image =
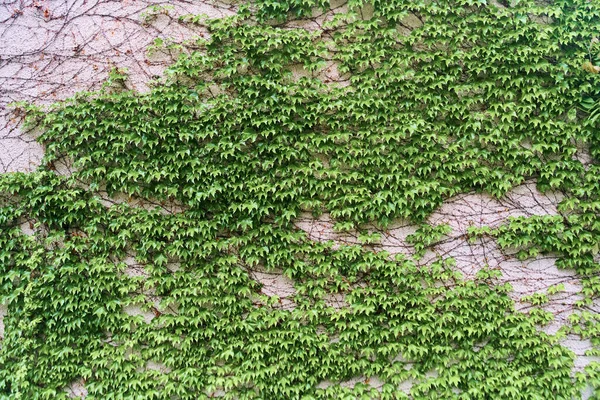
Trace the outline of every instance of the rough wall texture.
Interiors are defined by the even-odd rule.
[[[44,152],[29,135],[18,128],[20,119],[10,111],[8,104],[18,101],[34,101],[38,103],[47,103],[68,97],[79,91],[98,88],[105,79],[112,68],[127,69],[131,78],[127,83],[131,89],[144,90],[149,79],[160,74],[164,67],[165,58],[160,55],[147,56],[146,48],[157,38],[168,38],[173,41],[189,39],[193,32],[177,23],[178,16],[186,14],[206,14],[214,18],[230,14],[234,11],[227,5],[204,2],[173,1],[169,2],[137,0],[114,1],[108,0],[81,0],[29,1],[20,0],[1,2],[0,12],[0,171],[25,171],[34,169]]]
[[[131,89],[143,91],[151,78],[160,74],[169,57],[168,53],[148,55],[145,49],[158,37],[179,41],[204,32],[193,32],[177,22],[177,16],[189,13],[204,13],[216,18],[233,13],[234,8],[224,3],[176,1],[168,2],[137,0],[122,1],[102,0],[66,0],[43,1],[9,0],[0,4],[0,172],[31,171],[39,165],[44,150],[36,143],[32,132],[24,132],[20,127],[21,118],[8,104],[17,101],[31,101],[41,104],[65,98],[79,91],[98,88],[106,78],[111,68],[126,68],[131,76],[127,83]],[[544,329],[555,333],[566,321],[582,286],[573,271],[559,270],[554,266],[555,258],[546,256],[524,261],[500,252],[493,240],[467,241],[466,235],[468,226],[498,226],[510,216],[556,215],[556,205],[561,198],[560,193],[540,193],[532,181],[511,190],[503,199],[497,200],[482,194],[466,194],[449,200],[429,218],[432,223],[449,223],[453,232],[422,257],[423,264],[436,255],[455,257],[457,267],[466,277],[474,276],[479,266],[488,265],[502,270],[504,280],[514,286],[513,297],[518,308],[526,312],[529,304],[519,301],[522,297],[560,283],[565,284],[566,292],[554,297],[545,308],[555,314],[555,322]],[[298,228],[307,232],[313,240],[333,240],[340,243],[358,243],[357,236],[336,234],[331,219],[326,215],[317,220],[307,214],[297,221]],[[256,272],[254,278],[265,285],[264,294],[280,296],[284,309],[293,309],[293,285],[283,275]],[[399,221],[394,228],[382,233],[383,239],[376,247],[392,253],[415,253],[405,238],[416,230],[415,226]],[[562,343],[577,354],[576,369],[581,370],[592,359],[583,354],[592,345],[575,336],[568,336]],[[85,396],[85,388],[76,382],[70,390],[73,396]],[[130,274],[143,274],[143,268],[138,268],[130,261]],[[331,305],[344,307],[344,298],[331,298]],[[2,319],[7,310],[0,306],[0,337],[3,333]],[[332,65],[328,79],[339,79]],[[139,309],[129,308],[123,311],[132,314],[142,313]],[[143,313],[147,322],[153,318],[153,313]],[[600,311],[600,304],[595,304],[596,311]]]

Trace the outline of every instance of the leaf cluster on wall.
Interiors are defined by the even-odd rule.
[[[599,242],[598,128],[579,106],[584,98],[598,96],[598,76],[582,68],[600,24],[600,6],[584,0],[486,2],[474,1],[351,0],[316,29],[293,28],[292,22],[326,12],[333,6],[324,0],[257,1],[241,6],[236,16],[215,20],[189,15],[183,21],[207,26],[211,37],[191,40],[179,48],[180,56],[148,93],[129,92],[117,85],[124,77],[116,71],[102,91],[82,94],[46,108],[22,104],[47,153],[37,172],[0,175],[0,300],[9,307],[0,352],[0,394],[6,398],[65,398],[64,387],[83,378],[89,398],[197,399],[215,397],[281,399],[297,398],[564,399],[577,397],[584,385],[600,386],[599,365],[592,363],[585,374],[572,375],[573,354],[537,327],[548,321],[544,312],[515,312],[508,284],[498,284],[496,271],[483,267],[475,280],[464,279],[453,267],[453,259],[440,257],[424,267],[416,263],[423,251],[449,231],[446,225],[428,226],[425,219],[450,196],[475,191],[499,197],[526,180],[537,179],[540,189],[564,192],[558,216],[513,219],[497,229],[473,229],[470,234],[494,236],[502,248],[517,248],[524,258],[541,253],[560,254],[559,266],[576,270],[583,283],[582,298],[570,329],[600,345],[597,314],[588,309],[599,293]],[[363,246],[311,241],[293,222],[304,212],[329,213],[341,232],[374,223],[383,228],[402,218],[422,225],[409,239],[418,254],[398,257]],[[280,298],[263,293],[253,271],[278,272],[294,282],[293,308],[283,308]],[[136,207],[126,201],[106,207],[100,193],[143,200],[154,206]],[[123,312],[136,304],[154,314],[150,321]],[[587,166],[573,156],[588,147],[594,162]],[[141,275],[128,273],[127,255],[143,266]],[[72,164],[71,175],[55,172],[58,163]],[[342,296],[344,307],[332,307],[330,296]],[[411,383],[408,394],[399,387]]]

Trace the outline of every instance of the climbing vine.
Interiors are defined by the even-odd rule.
[[[197,399],[215,397],[281,399],[297,398],[576,399],[585,385],[600,387],[598,364],[591,363],[585,373],[572,374],[574,354],[559,343],[560,338],[538,330],[553,317],[538,307],[527,313],[515,311],[510,285],[498,279],[500,272],[482,264],[475,279],[467,279],[454,269],[454,259],[441,256],[423,266],[419,261],[426,250],[451,230],[447,224],[427,225],[427,217],[453,195],[478,191],[498,197],[532,178],[541,190],[563,192],[558,215],[515,218],[498,228],[471,228],[470,237],[493,236],[502,248],[516,248],[524,259],[542,253],[559,254],[558,267],[576,270],[584,288],[568,329],[600,346],[598,316],[592,306],[599,294],[598,126],[581,105],[598,96],[600,76],[583,67],[600,26],[600,5],[583,0],[544,2],[353,0],[339,6],[323,0],[258,1],[240,5],[235,16],[212,20],[192,14],[181,18],[182,23],[207,27],[209,34],[174,46],[158,40],[153,49],[168,45],[178,58],[145,94],[124,90],[124,71],[114,71],[103,88],[47,107],[17,104],[45,147],[44,163],[34,172],[0,175],[0,302],[9,306],[0,351],[0,395],[17,399],[66,398],[65,387],[81,381],[89,398]],[[339,232],[359,230],[363,246],[313,241],[293,223],[304,213],[331,215]],[[416,251],[411,257],[373,250],[379,237],[364,230],[371,223],[384,230],[401,218],[421,225],[408,239]],[[265,293],[255,273],[278,273],[293,283],[292,307],[285,307],[281,297]],[[152,314],[149,318],[124,312],[135,305]],[[575,155],[587,148],[593,160],[586,166]],[[526,300],[540,306],[552,292]],[[58,173],[63,163],[71,166],[70,174]],[[342,298],[342,305],[332,305],[331,297]],[[132,274],[131,259],[140,267]]]

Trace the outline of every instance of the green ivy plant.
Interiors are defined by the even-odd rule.
[[[82,379],[90,399],[199,399],[220,396],[233,399],[347,398],[506,399],[576,399],[585,385],[600,386],[598,364],[573,377],[573,353],[537,328],[549,318],[541,311],[526,314],[515,311],[508,284],[497,284],[498,272],[483,267],[475,279],[463,279],[451,259],[439,258],[421,267],[415,258],[449,232],[448,225],[428,226],[425,219],[451,196],[474,191],[499,196],[527,180],[537,178],[541,190],[559,190],[566,194],[557,216],[513,219],[497,229],[472,230],[471,235],[492,235],[502,247],[517,247],[525,258],[547,251],[561,255],[560,267],[575,269],[583,281],[583,297],[570,329],[598,345],[598,314],[586,309],[598,297],[599,195],[597,126],[578,108],[584,99],[598,95],[598,76],[581,68],[600,25],[600,5],[584,0],[531,1],[477,1],[349,0],[345,9],[314,29],[290,28],[288,21],[324,14],[332,7],[327,0],[255,0],[231,17],[213,20],[187,15],[182,22],[207,26],[210,36],[180,47],[181,55],[147,94],[124,90],[122,72],[116,71],[103,89],[43,108],[27,105],[28,124],[37,127],[47,154],[37,172],[0,175],[0,302],[9,306],[0,351],[0,397],[15,399],[67,398],[65,387]],[[394,257],[366,246],[379,238],[362,234],[364,246],[312,241],[293,224],[302,212],[329,213],[341,231],[375,224],[384,229],[400,217],[422,225],[409,239],[419,254]],[[292,308],[283,307],[280,297],[267,295],[252,273],[258,271],[282,274],[293,283]],[[137,207],[126,201],[106,207],[100,195],[105,192],[112,197],[144,200],[155,206]],[[595,161],[587,167],[573,157],[584,143]],[[136,305],[154,315],[149,322],[123,310]],[[130,274],[125,261],[130,254],[144,268],[141,275]],[[70,176],[56,174],[57,163],[72,164]],[[343,307],[332,307],[330,296],[343,297]],[[330,68],[338,70],[339,80],[325,77]]]

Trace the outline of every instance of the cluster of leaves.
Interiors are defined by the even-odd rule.
[[[558,162],[550,167],[552,172],[541,175],[540,183],[559,189],[567,195],[558,205],[559,215],[553,215],[511,218],[507,223],[495,229],[484,228],[470,230],[474,238],[480,235],[490,235],[496,238],[499,245],[504,249],[517,250],[517,255],[523,259],[534,257],[541,253],[557,256],[556,267],[563,269],[575,270],[582,283],[581,299],[575,303],[577,310],[570,318],[574,326],[571,331],[591,340],[595,348],[587,355],[597,355],[600,344],[600,316],[596,307],[597,300],[600,295],[600,261],[598,257],[600,245],[600,221],[598,217],[600,208],[600,183],[598,179],[600,169],[595,163],[585,167],[577,160]],[[588,368],[591,377],[589,381],[595,388],[600,388],[600,380],[598,376],[600,364],[594,362]]]
[[[572,376],[573,354],[536,329],[539,317],[515,312],[506,285],[493,285],[493,273],[484,269],[476,280],[463,280],[452,268],[452,260],[440,260],[419,268],[414,260],[360,247],[312,242],[292,224],[301,212],[330,213],[342,231],[373,222],[384,227],[400,217],[420,223],[449,196],[477,190],[500,196],[529,178],[539,178],[540,188],[565,191],[564,214],[547,220],[516,220],[494,232],[502,245],[522,247],[524,252],[561,252],[566,268],[576,268],[583,278],[586,299],[597,297],[596,262],[597,173],[572,157],[584,143],[596,160],[599,149],[598,130],[580,120],[576,108],[582,98],[595,94],[597,76],[581,69],[588,45],[600,25],[600,7],[584,0],[566,0],[540,5],[533,1],[488,4],[484,1],[355,0],[318,30],[286,27],[289,15],[304,17],[329,3],[323,0],[281,1],[259,0],[232,17],[212,21],[189,17],[189,23],[205,23],[211,35],[189,46],[148,94],[105,89],[42,109],[29,106],[29,123],[39,128],[47,157],[36,173],[0,176],[0,298],[8,307],[0,353],[0,393],[9,398],[61,398],[65,387],[83,378],[90,398],[305,398],[407,398],[400,385],[411,384],[410,398],[576,398],[586,378]],[[281,273],[294,284],[293,309],[284,308],[279,297],[263,294],[254,271]],[[420,253],[448,232],[447,226],[424,226],[409,239]],[[103,192],[157,203],[150,210],[123,203],[106,208],[97,195]],[[132,276],[123,261],[129,253],[145,268],[142,276]],[[151,322],[123,311],[136,304],[154,312]],[[73,174],[64,177],[53,172],[58,161],[72,164]],[[581,332],[594,330],[594,320],[582,315]],[[326,70],[335,67],[339,80],[324,79]],[[331,297],[343,298],[344,307],[332,307]],[[22,225],[31,223],[32,235],[23,234]],[[180,212],[167,212],[175,204]]]
[[[463,281],[448,261],[439,260],[422,269],[411,260],[347,245],[334,250],[332,243],[311,242],[302,234],[272,225],[226,233],[228,225],[204,218],[195,209],[175,214],[120,205],[107,208],[88,191],[74,186],[72,181],[49,172],[4,176],[0,189],[10,195],[0,212],[4,229],[1,241],[1,293],[10,306],[0,356],[0,391],[12,398],[59,398],[63,387],[84,377],[90,398],[205,398],[225,390],[230,398],[338,398],[342,396],[374,398],[399,398],[398,384],[413,380],[413,397],[450,398],[458,391],[470,398],[509,398],[518,393],[535,398],[547,398],[559,393],[573,397],[579,388],[571,380],[572,354],[536,330],[535,324],[523,314],[514,312],[507,286],[490,286],[484,279]],[[278,298],[264,295],[251,273],[256,264],[269,271],[279,270],[294,282],[296,307],[291,311],[280,308]],[[124,313],[122,308],[138,303],[154,308],[157,316],[149,323]],[[145,267],[146,278],[130,277],[121,261],[130,250]],[[339,384],[356,377],[382,380],[380,392],[361,382],[350,389]],[[342,294],[348,306],[337,309],[327,304],[329,296]],[[27,219],[38,233],[25,236],[19,222]],[[158,305],[147,299],[149,293],[161,299]],[[151,362],[162,366],[162,372],[147,367]],[[323,381],[332,382],[330,387],[318,388]]]
[[[450,226],[446,224],[442,224],[433,226],[428,224],[424,224],[413,234],[409,235],[406,241],[414,246],[415,253],[415,257],[420,258],[425,254],[425,250],[435,243],[440,241],[444,235],[449,234],[452,230]]]

